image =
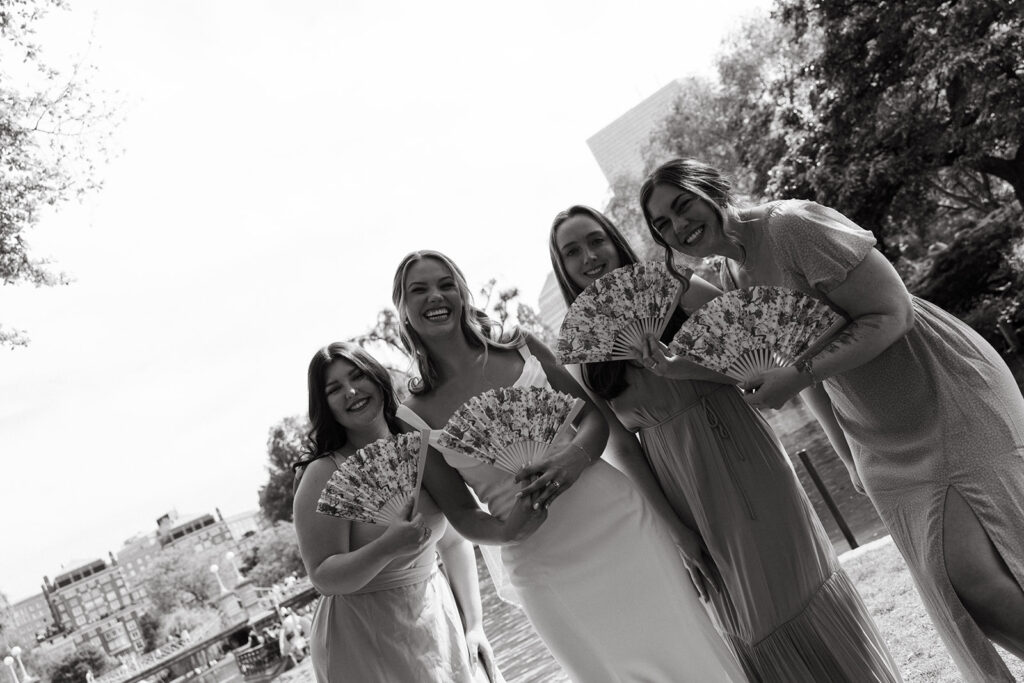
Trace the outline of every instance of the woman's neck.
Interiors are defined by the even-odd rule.
[[[730,211],[726,216],[727,220],[723,230],[727,237],[727,243],[721,248],[721,255],[735,262],[741,267],[746,266],[749,259],[749,253],[753,247],[753,234],[752,221],[742,216],[739,211]]]
[[[443,381],[465,371],[468,365],[476,361],[484,355],[484,349],[472,345],[461,330],[457,330],[453,334],[446,337],[425,342],[426,350],[434,365],[439,375],[438,379]]]
[[[383,414],[378,419],[362,428],[358,429],[351,429],[347,430],[348,441],[354,449],[358,449],[383,438],[389,437],[392,434]]]

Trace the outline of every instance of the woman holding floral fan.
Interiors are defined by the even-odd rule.
[[[657,368],[626,360],[586,363],[580,368],[585,384],[599,399],[613,428],[618,456],[644,477],[644,458],[672,507],[673,526],[697,531],[704,544],[700,550],[718,583],[708,592],[722,631],[734,646],[750,680],[795,683],[883,681],[900,681],[896,667],[853,585],[839,565],[832,546],[769,425],[749,407],[725,376],[678,358],[675,379],[659,376]],[[574,206],[556,216],[550,232],[549,248],[552,266],[566,302],[571,305],[587,287],[603,276],[639,261],[625,239],[604,215],[586,206]],[[695,276],[685,279],[679,309],[667,325],[663,339],[670,339],[689,313],[721,293],[714,287]],[[658,339],[648,339],[648,349],[659,345]],[[696,552],[683,549],[691,560]]]
[[[666,530],[629,480],[599,458],[607,437],[606,423],[587,401],[574,436],[550,449],[543,459],[513,475],[435,443],[440,452],[429,451],[424,483],[455,527],[471,541],[500,545],[502,561],[525,612],[553,655],[574,680],[589,683],[629,681],[676,682],[742,681],[745,677],[699,603]],[[463,274],[449,259],[436,251],[411,252],[397,267],[392,298],[399,313],[403,342],[417,360],[420,377],[410,385],[413,396],[397,414],[412,427],[440,430],[463,403],[498,387],[545,387],[585,399],[582,390],[555,361],[549,349],[531,337],[517,335],[503,342],[493,338],[494,325],[481,310],[474,308]],[[482,512],[470,490],[489,508]]]
[[[316,457],[299,463],[293,511],[300,551],[313,584],[323,596],[315,612],[310,642],[314,672],[320,683],[350,680],[371,683],[390,683],[394,681],[473,682],[500,680],[481,622],[482,612],[473,546],[451,531],[428,494],[420,492],[415,516],[412,498],[389,526],[361,523],[317,513],[318,500],[335,470],[357,450],[400,431],[394,416],[397,404],[388,372],[356,344],[337,342],[318,350],[308,367],[310,435]],[[437,568],[438,550],[444,562],[451,587]],[[464,628],[456,600],[466,621]]]
[[[640,202],[651,233],[666,249],[700,257],[723,255],[722,282],[727,289],[757,285],[783,286],[820,299],[852,321],[823,351],[793,367],[770,370],[746,383],[748,403],[774,409],[799,393],[807,399],[857,485],[863,485],[906,561],[930,615],[964,677],[972,681],[1013,680],[989,639],[1024,659],[1024,400],[1007,366],[991,346],[961,321],[927,302],[911,296],[890,263],[874,248],[875,238],[835,210],[808,201],[790,200],[749,207],[735,206],[727,182],[717,170],[697,161],[678,159],[657,168],[642,185]],[[667,368],[673,362],[662,355],[655,359]]]

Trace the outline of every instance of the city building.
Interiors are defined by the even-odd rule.
[[[224,523],[226,524],[231,535],[236,542],[240,542],[244,539],[249,537],[259,532],[266,524],[265,519],[259,509],[249,511],[240,513],[223,518]]]
[[[128,582],[132,585],[138,585],[143,581],[147,571],[156,559],[162,549],[155,532],[145,534],[138,534],[125,541],[122,547],[117,553],[117,562],[122,568]]]
[[[553,272],[549,272],[539,295],[538,314],[541,320],[556,337],[561,327],[562,321],[567,311],[567,307]]]
[[[6,633],[5,637],[9,645],[34,646],[37,640],[55,625],[53,614],[44,594],[39,593],[9,605],[8,610],[9,617],[10,633]]]
[[[50,580],[44,576],[43,592],[61,629],[72,638],[76,647],[89,643],[102,647],[108,655],[115,656],[133,650],[141,654],[145,646],[138,620],[146,607],[147,601],[143,587],[132,589],[127,581],[122,568],[111,554],[110,564],[98,559],[79,564]]]
[[[587,144],[610,186],[617,179],[624,176],[640,179],[645,171],[643,154],[652,134],[672,111],[673,106],[682,91],[683,81],[675,79],[633,107],[586,140]]]
[[[158,527],[157,538],[163,550],[176,549],[188,549],[198,552],[219,546],[232,544],[234,539],[228,526],[217,509],[217,518],[208,513],[190,517],[175,523],[167,513],[157,520]]]

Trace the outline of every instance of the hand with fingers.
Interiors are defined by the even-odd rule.
[[[536,494],[522,496],[517,498],[510,513],[503,523],[503,541],[513,543],[524,540],[534,533],[547,518],[547,506],[536,506]]]
[[[739,386],[746,402],[753,407],[776,409],[781,408],[784,404],[809,386],[811,382],[808,374],[799,372],[794,366],[770,369],[757,376],[739,384]]]
[[[469,656],[469,660],[474,673],[479,667],[483,667],[488,681],[496,681],[501,680],[494,658],[492,647],[482,627],[482,626],[466,631],[466,640]]]
[[[548,508],[556,498],[573,485],[585,468],[590,465],[593,459],[581,446],[570,443],[553,444],[544,458],[521,469],[515,478],[516,482],[530,482],[516,494],[518,498],[533,497],[535,508]]]
[[[426,525],[421,514],[411,515],[415,499],[411,496],[399,511],[395,518],[381,537],[381,541],[396,557],[413,556],[422,551],[430,540],[431,528]]]
[[[695,379],[733,383],[731,379],[723,374],[710,370],[687,358],[677,355],[672,356],[668,355],[668,347],[653,335],[647,334],[642,350],[642,363],[644,368],[659,376],[677,380]]]
[[[676,543],[683,557],[693,583],[701,600],[707,602],[710,598],[710,590],[721,591],[721,576],[702,539],[691,530],[684,527],[674,533]]]

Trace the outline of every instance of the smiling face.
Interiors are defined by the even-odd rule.
[[[577,214],[566,219],[556,228],[555,243],[566,273],[573,283],[583,290],[597,279],[621,266],[621,259],[615,245],[602,227],[592,218],[584,214]]]
[[[362,431],[378,420],[383,420],[383,394],[374,379],[353,363],[343,358],[337,358],[328,365],[325,371],[325,395],[327,403],[336,421],[348,431]]]
[[[456,280],[449,268],[445,264],[434,258],[423,258],[409,266],[407,271],[404,286],[404,309],[410,325],[417,334],[424,338],[436,337],[458,330],[464,303]]]
[[[729,245],[723,230],[722,215],[710,202],[693,193],[668,184],[656,184],[645,206],[651,224],[666,244],[674,250],[691,256],[700,258],[723,253],[722,249]]]

